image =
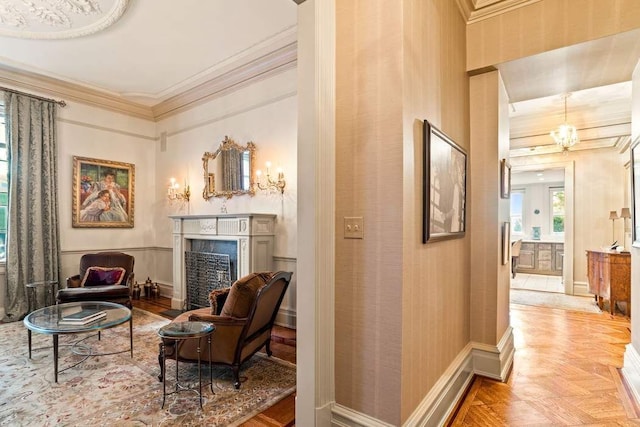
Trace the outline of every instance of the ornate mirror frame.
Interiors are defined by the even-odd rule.
[[[226,135],[219,148],[214,152],[205,152],[202,157],[204,174],[204,186],[202,195],[206,201],[214,197],[221,197],[230,198],[234,196],[247,194],[251,196],[255,196],[254,174],[255,176],[255,144],[252,142],[247,142],[246,147],[240,146]],[[221,187],[216,190],[216,177],[214,172],[210,171],[216,164],[216,160],[220,162],[220,171],[223,167],[222,163],[225,159],[224,152],[230,152],[233,151],[241,154],[245,153],[249,153],[249,183],[248,188],[227,188]]]

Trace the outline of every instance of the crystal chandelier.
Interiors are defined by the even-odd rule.
[[[571,94],[566,94],[563,96],[564,100],[564,124],[560,125],[557,129],[550,132],[551,137],[554,139],[555,143],[561,147],[563,152],[567,152],[569,148],[576,144],[579,140],[577,134],[575,126],[567,124],[567,99]]]

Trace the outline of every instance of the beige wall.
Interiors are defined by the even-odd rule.
[[[336,94],[336,178],[335,359],[335,395],[337,403],[393,424],[400,424],[402,302],[402,214],[403,162],[402,105],[402,0],[387,1],[375,0],[366,2],[341,1],[336,3]],[[344,216],[364,216],[364,240],[342,239]]]
[[[467,70],[475,70],[512,60],[630,30],[640,27],[640,2],[633,0],[543,0],[467,25]]]
[[[468,238],[422,245],[422,119],[428,119],[468,150],[468,80],[464,71],[465,25],[454,2],[446,0],[428,1],[337,2],[337,32],[336,227],[336,403],[395,425],[407,419],[469,340],[469,275]],[[364,216],[364,240],[342,239],[343,216]]]
[[[422,120],[426,119],[444,132],[469,154],[469,81],[465,71],[465,24],[454,2],[446,0],[427,1],[413,0],[404,2],[404,25],[403,150],[403,254],[402,387],[401,420],[405,420],[433,387],[469,340],[469,217],[466,218],[467,232],[465,238],[425,244],[421,242],[422,224],[422,173],[423,139]]]

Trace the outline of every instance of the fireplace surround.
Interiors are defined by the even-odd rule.
[[[193,250],[216,253],[227,253],[232,261],[231,278],[243,277],[251,272],[273,270],[273,253],[276,215],[270,214],[222,214],[218,215],[170,215],[173,224],[173,286],[172,309],[184,309],[187,296],[187,280],[185,258],[185,253]]]

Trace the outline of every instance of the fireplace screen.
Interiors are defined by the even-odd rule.
[[[209,306],[208,296],[211,290],[225,288],[231,286],[230,258],[228,254],[209,253],[185,251],[186,283],[187,296],[186,301],[186,309],[190,310]]]

